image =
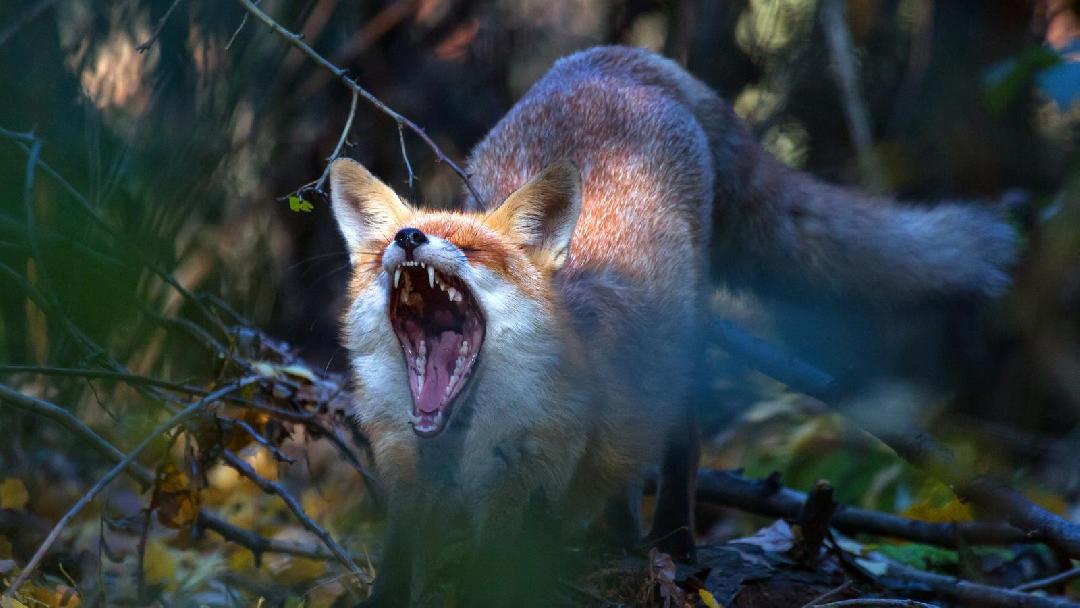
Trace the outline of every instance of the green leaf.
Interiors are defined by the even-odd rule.
[[[290,210],[294,212],[300,212],[309,213],[314,209],[314,205],[310,202],[301,198],[301,197],[294,195],[290,195],[288,199]]]

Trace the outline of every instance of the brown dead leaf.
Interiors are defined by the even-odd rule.
[[[155,484],[151,504],[151,509],[156,509],[159,521],[165,526],[176,529],[186,528],[194,522],[201,507],[201,496],[198,490],[192,488],[188,476],[171,463],[167,463],[160,468]]]

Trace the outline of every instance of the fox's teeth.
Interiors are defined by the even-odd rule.
[[[426,342],[425,340],[421,340],[418,349],[421,356],[426,356]]]
[[[456,289],[450,286],[447,291],[450,301],[458,301],[458,293]]]
[[[400,267],[394,270],[393,277],[393,285],[395,289],[398,287],[401,273]]]
[[[434,288],[435,278],[435,271],[434,267],[428,266],[427,271],[429,282],[429,287]]]
[[[465,356],[468,352],[468,350],[469,344],[467,340],[463,340],[463,341],[459,349],[459,353],[461,356]]]

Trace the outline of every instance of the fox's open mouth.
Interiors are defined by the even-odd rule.
[[[484,321],[478,304],[469,290],[459,278],[441,273],[432,266],[416,261],[405,261],[391,272],[392,285],[389,309],[390,322],[403,349],[411,392],[413,396],[412,421],[414,431],[422,437],[431,437],[441,433],[448,421],[453,401],[466,385],[478,356],[484,336]]]

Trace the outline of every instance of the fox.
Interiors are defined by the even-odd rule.
[[[777,161],[756,142],[729,104],[676,63],[647,50],[607,45],[560,58],[471,151],[465,168],[474,191],[458,210],[430,210],[410,204],[356,161],[341,157],[331,165],[331,207],[351,261],[341,333],[351,369],[353,414],[372,446],[375,468],[386,490],[387,521],[381,566],[367,605],[408,605],[418,565],[455,531],[463,540],[473,563],[508,569],[531,550],[520,541],[523,531],[543,520],[551,525],[533,537],[537,547],[600,520],[623,547],[641,543],[640,482],[648,467],[661,465],[656,507],[646,541],[684,561],[694,560],[693,496],[700,446],[693,400],[699,389],[711,275],[733,282],[756,280],[892,302],[951,296],[997,297],[1008,287],[1017,238],[1000,211],[974,203],[949,202],[926,208],[825,183]],[[487,548],[502,546],[518,551],[479,557]],[[484,605],[481,591],[463,605]]]

